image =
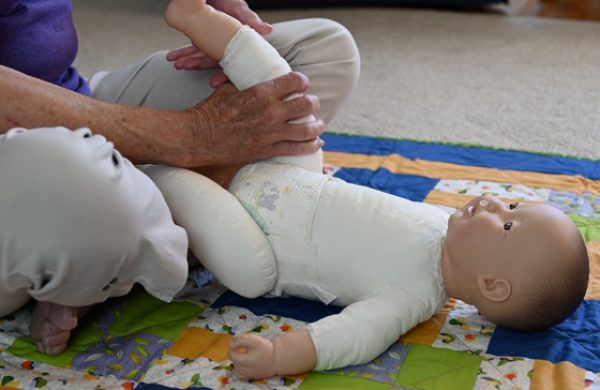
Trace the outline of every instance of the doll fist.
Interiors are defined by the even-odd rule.
[[[239,377],[243,379],[258,379],[270,377],[276,374],[275,370],[274,347],[270,340],[254,334],[246,334],[235,339],[230,343],[228,356],[233,364],[233,372]]]

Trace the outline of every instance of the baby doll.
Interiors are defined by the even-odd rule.
[[[277,161],[261,162],[244,167],[234,178],[227,192],[209,179],[190,171],[165,167],[151,167],[145,170],[161,189],[177,222],[188,231],[192,252],[229,288],[245,297],[292,295],[345,306],[341,313],[321,319],[303,328],[268,340],[257,335],[244,335],[232,342],[229,353],[236,375],[247,378],[261,378],[276,375],[291,375],[315,369],[324,370],[368,362],[382,352],[406,332],[438,311],[450,296],[477,306],[482,315],[499,324],[519,329],[536,329],[550,326],[561,321],[575,310],[585,294],[588,272],[587,255],[582,238],[575,226],[564,213],[548,205],[508,204],[491,197],[477,197],[451,216],[434,206],[411,201],[328,177],[319,171],[302,168],[293,158],[284,163]],[[238,88],[243,88],[276,76],[286,69],[275,52],[254,32],[199,0],[172,0],[166,14],[168,23],[188,35],[194,44],[222,63],[225,72]],[[254,79],[254,72],[273,62],[276,72]],[[319,156],[310,156],[311,166],[320,166]],[[544,308],[544,316],[535,312]],[[237,83],[246,77],[251,81]]]

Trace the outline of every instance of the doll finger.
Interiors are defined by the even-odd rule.
[[[270,34],[273,30],[273,27],[269,24],[263,21],[254,13],[255,19],[251,22],[247,24],[261,35],[266,35]]]
[[[248,356],[248,354],[244,352],[244,353],[240,352],[230,349],[228,355],[229,360],[233,361],[234,366],[238,366],[247,364],[248,362],[252,360],[253,359]]]
[[[267,23],[263,22],[261,18],[253,11],[250,9],[244,0],[240,5],[238,13],[238,18],[242,23],[246,24],[262,35],[268,34],[272,32],[272,26]]]
[[[241,348],[245,348],[245,351],[247,351],[249,346],[249,344],[246,336],[241,336],[232,340],[229,345],[230,351],[232,350],[237,351]]]

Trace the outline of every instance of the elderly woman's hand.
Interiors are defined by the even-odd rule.
[[[194,167],[248,163],[277,155],[291,155],[308,154],[317,151],[323,142],[318,137],[322,134],[324,126],[322,121],[299,124],[289,124],[290,120],[312,114],[319,109],[317,96],[307,95],[288,101],[282,99],[296,92],[303,93],[308,87],[308,79],[304,75],[294,72],[240,92],[233,85],[228,83],[220,87],[208,98],[196,106],[183,111],[159,109],[116,104],[84,96],[13,70],[0,65],[0,105],[0,135],[15,126],[30,128],[45,126],[64,126],[71,129],[86,127],[110,140],[121,153],[135,164],[160,164],[184,167]]]
[[[284,98],[292,94],[305,92],[308,87],[308,79],[300,73],[293,72],[240,92],[231,84],[222,85],[207,99],[187,111],[193,115],[195,123],[195,143],[186,145],[187,153],[178,155],[179,165],[194,167],[212,165],[221,165],[253,162],[278,155],[298,155],[307,154],[317,151],[323,144],[319,137],[324,131],[324,123],[319,120],[307,123],[295,124],[287,123],[291,120],[314,114],[319,108],[318,97],[311,95],[306,95],[284,102]]]

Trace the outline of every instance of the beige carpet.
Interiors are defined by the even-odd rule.
[[[426,140],[458,142],[559,153],[600,159],[600,23],[594,23],[482,14],[470,14],[390,8],[296,10],[260,12],[264,19],[271,22],[304,17],[327,17],[341,22],[354,34],[361,52],[363,65],[360,84],[344,110],[328,127],[334,131]],[[186,40],[170,30],[163,24],[161,13],[166,0],[75,0],[75,19],[80,35],[80,52],[76,62],[84,75],[138,61],[153,51],[185,44]]]

